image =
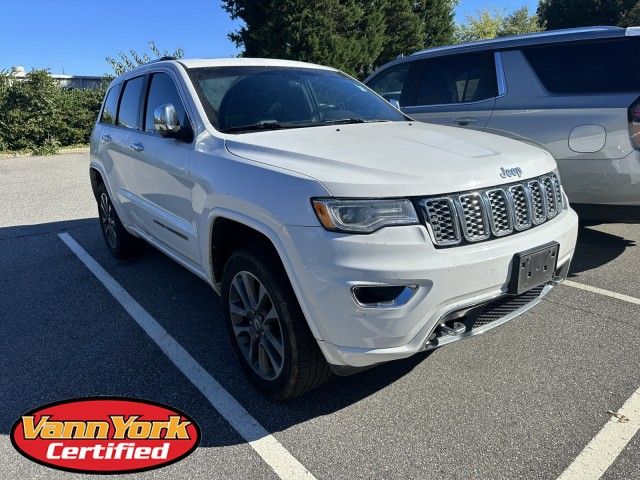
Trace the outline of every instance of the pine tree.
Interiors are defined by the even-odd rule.
[[[356,0],[318,0],[311,2],[300,0],[223,0],[223,5],[233,18],[243,20],[244,24],[239,30],[230,34],[230,38],[240,47],[244,49],[242,55],[248,57],[263,57],[293,59],[330,65],[361,77],[369,71],[382,51],[384,43],[385,20],[380,2]]]
[[[415,9],[423,22],[425,30],[425,34],[424,47],[431,47],[452,44],[455,39],[455,33],[454,10],[457,5],[457,0],[415,0]]]
[[[555,29],[597,25],[621,25],[628,26],[634,19],[638,21],[639,11],[638,0],[541,0],[537,12],[540,18],[546,25],[548,29]]]
[[[382,11],[385,21],[385,40],[382,51],[377,60],[378,66],[392,60],[401,54],[407,54],[412,53],[423,48],[425,35],[425,27],[420,16],[414,9],[414,0],[384,0]]]

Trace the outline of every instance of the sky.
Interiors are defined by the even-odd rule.
[[[226,35],[240,26],[238,21],[232,21],[216,0],[12,0],[2,0],[0,23],[0,68],[7,69],[13,66],[23,66],[28,71],[34,68],[48,68],[53,74],[101,75],[112,71],[105,59],[106,56],[116,56],[118,52],[133,49],[139,52],[148,51],[148,41],[154,40],[160,48],[172,51],[177,47],[184,48],[186,57],[222,57],[237,56],[238,50]],[[466,16],[484,7],[511,11],[525,4],[532,10],[536,9],[537,0],[460,0],[456,13],[456,21],[463,22]]]

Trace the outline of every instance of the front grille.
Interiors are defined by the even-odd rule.
[[[535,179],[478,191],[458,193],[435,198],[421,199],[420,204],[434,244],[439,247],[449,247],[467,243],[474,243],[508,235],[540,225],[557,215],[564,205],[559,178],[555,172]]]
[[[545,285],[541,285],[517,296],[507,296],[499,298],[480,307],[471,317],[475,319],[472,328],[477,328],[483,326],[500,319],[527,305],[539,297]]]

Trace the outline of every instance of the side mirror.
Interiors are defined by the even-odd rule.
[[[388,100],[388,102],[394,107],[399,110],[401,109],[399,101],[396,99],[392,99],[394,98]]]
[[[174,106],[170,103],[157,107],[154,111],[154,127],[156,132],[163,137],[175,137],[180,132],[181,128],[179,121],[178,115]]]

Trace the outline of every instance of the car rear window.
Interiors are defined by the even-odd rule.
[[[100,119],[101,123],[110,124],[112,125],[115,124],[118,99],[119,94],[120,90],[120,85],[116,85],[108,91]]]
[[[640,90],[640,78],[634,57],[634,52],[631,43],[626,39],[619,40],[581,43],[559,44],[528,48],[522,51],[545,88],[552,94],[576,94],[630,92]]]
[[[138,129],[140,122],[140,107],[142,90],[144,83],[144,76],[140,76],[127,81],[125,84],[119,107],[117,123],[121,126],[132,129]]]

